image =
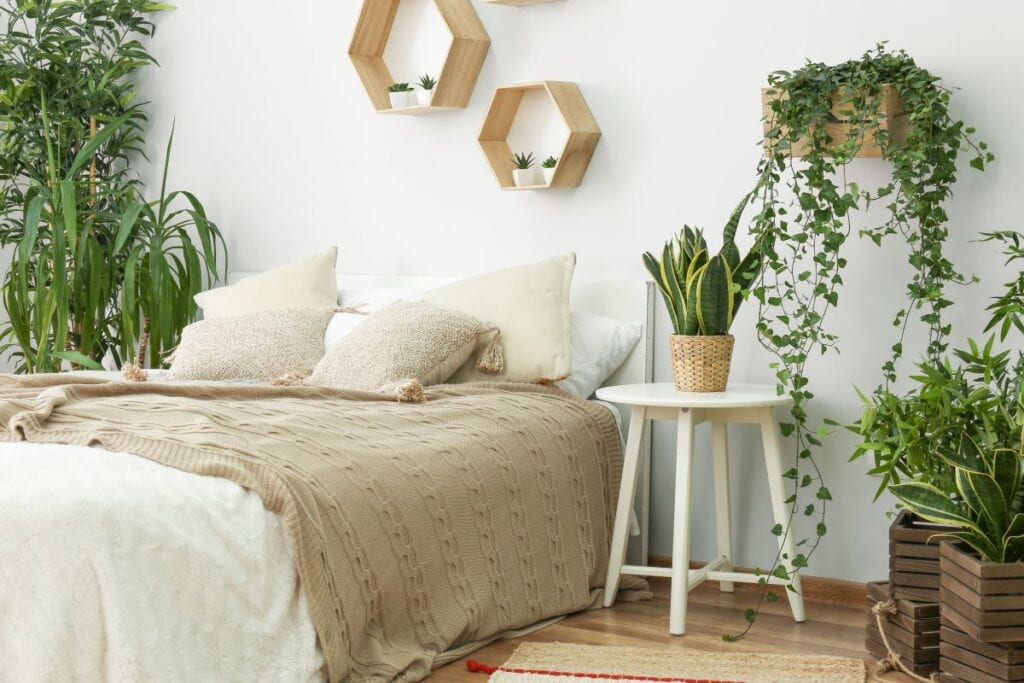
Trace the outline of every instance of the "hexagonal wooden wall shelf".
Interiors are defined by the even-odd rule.
[[[476,82],[491,41],[478,16],[469,0],[433,0],[452,37],[452,41],[435,86],[431,104],[396,108],[391,108],[387,90],[393,79],[383,57],[399,5],[402,0],[364,0],[359,18],[349,49],[349,55],[378,113],[421,114],[466,107]]]
[[[541,82],[498,87],[495,92],[478,139],[490,167],[500,187],[504,190],[537,190],[555,188],[579,187],[601,135],[601,131],[577,85],[571,82],[543,81]],[[533,90],[544,90],[551,99],[568,129],[568,136],[550,183],[516,187],[513,178],[512,151],[506,142],[525,93]]]

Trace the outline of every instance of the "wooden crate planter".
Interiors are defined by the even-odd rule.
[[[879,94],[881,98],[879,127],[888,131],[891,141],[898,146],[905,145],[909,128],[909,117],[904,110],[903,101],[896,90],[888,85],[882,85]],[[851,126],[848,122],[851,109],[848,104],[842,105],[838,104],[832,107],[832,118],[823,123],[832,141],[827,147],[831,149],[844,143],[851,135]],[[762,105],[765,139],[765,155],[770,154],[769,132],[775,127],[772,103],[780,98],[780,92],[771,88],[763,88],[762,93]],[[866,132],[861,147],[855,156],[877,158],[882,157],[882,149],[873,132]],[[805,156],[812,147],[810,139],[802,138],[791,145],[790,155],[796,157]],[[788,93],[781,93],[783,100],[788,98]],[[838,91],[832,98],[838,100]]]
[[[916,603],[908,600],[896,599],[897,614],[887,616],[882,623],[889,643],[905,664],[917,675],[927,676],[939,669],[940,624],[938,603]],[[866,599],[867,617],[865,647],[872,656],[881,659],[888,654],[882,641],[872,609],[876,603],[887,601],[890,597],[887,581],[868,582]]]
[[[948,683],[989,683],[1020,682],[1024,681],[1024,643],[988,643],[977,641],[944,618],[941,625],[940,666],[942,673],[939,680]]]
[[[906,510],[902,510],[890,526],[889,590],[894,598],[933,603],[939,602],[939,553],[940,539],[935,536],[954,528],[925,521]]]
[[[982,561],[963,546],[947,541],[940,543],[940,601],[943,617],[975,640],[986,643],[1024,642],[1024,563],[995,563]]]

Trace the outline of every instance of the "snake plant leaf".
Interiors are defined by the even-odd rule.
[[[698,323],[704,335],[727,335],[733,319],[733,304],[732,277],[726,258],[716,254],[701,271],[697,281],[697,299],[696,303]]]
[[[741,260],[741,255],[739,250],[735,243],[731,241],[726,241],[718,253],[724,257],[729,266],[730,270],[734,272],[740,264]]]
[[[674,269],[674,244],[670,241],[664,245],[662,258],[659,264],[661,276],[669,293],[674,310],[674,320],[678,331],[678,323],[686,319],[686,303],[681,286]]]
[[[1002,543],[1001,538],[998,544],[979,530],[975,529],[965,529],[967,530],[952,531],[943,535],[959,540],[972,548],[988,561],[1001,563],[1005,561],[1006,544]]]
[[[644,265],[652,277],[662,295],[672,323],[673,330],[679,331],[680,327],[680,320],[678,319],[676,303],[666,281],[662,275],[662,267],[660,262],[649,252],[644,252],[643,257]]]
[[[992,454],[991,477],[999,486],[1001,497],[1008,505],[1014,500],[1021,487],[1022,469],[1020,454],[1013,450],[1004,448],[994,448]]]
[[[679,334],[688,335],[695,335],[699,334],[699,324],[697,314],[698,307],[697,305],[698,277],[694,276],[686,284],[686,299],[688,303],[681,333]]]
[[[743,213],[751,199],[757,191],[761,183],[759,181],[759,186],[743,197],[734,209],[723,229],[723,240],[728,243],[734,241],[736,232]]]
[[[966,482],[965,488],[971,491],[972,498],[977,501],[979,507],[975,509],[980,513],[980,517],[988,522],[987,527],[994,529],[1005,529],[1008,525],[1010,516],[1009,503],[1004,497],[1003,492],[996,480],[989,473],[981,474],[964,470],[957,470],[957,480],[959,488],[961,478]]]
[[[965,434],[960,442],[959,448],[954,450],[944,446],[937,446],[935,450],[937,455],[955,468],[967,470],[978,473],[984,473],[988,471],[977,442],[971,437]]]
[[[907,482],[907,483],[892,485],[889,490],[904,506],[923,518],[933,522],[963,527],[980,533],[981,532],[962,507],[954,502],[935,486],[921,482]]]

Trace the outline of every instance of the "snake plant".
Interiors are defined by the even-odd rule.
[[[727,335],[747,291],[760,274],[762,262],[762,252],[758,243],[743,257],[734,241],[737,228],[744,210],[753,194],[744,197],[734,210],[723,230],[723,246],[715,255],[711,254],[701,229],[686,226],[671,240],[664,245],[660,258],[649,252],[643,255],[644,264],[656,283],[663,297],[676,335]]]

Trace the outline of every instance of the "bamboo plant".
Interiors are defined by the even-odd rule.
[[[137,96],[134,80],[138,68],[155,63],[142,41],[154,34],[153,14],[172,6],[143,0],[94,0],[79,2],[0,0],[0,20],[7,20],[0,37],[0,247],[12,247],[10,264],[0,289],[8,320],[0,320],[0,358],[13,361],[18,372],[59,371],[66,363],[95,368],[108,353],[118,366],[131,358],[147,324],[155,330],[150,357],[155,364],[174,346],[181,329],[196,316],[195,305],[182,294],[195,289],[198,282],[215,280],[223,261],[223,240],[194,195],[162,192],[156,203],[145,202],[133,163],[141,156],[148,116]],[[183,194],[189,206],[184,214],[167,210]],[[150,304],[159,295],[164,305]]]

